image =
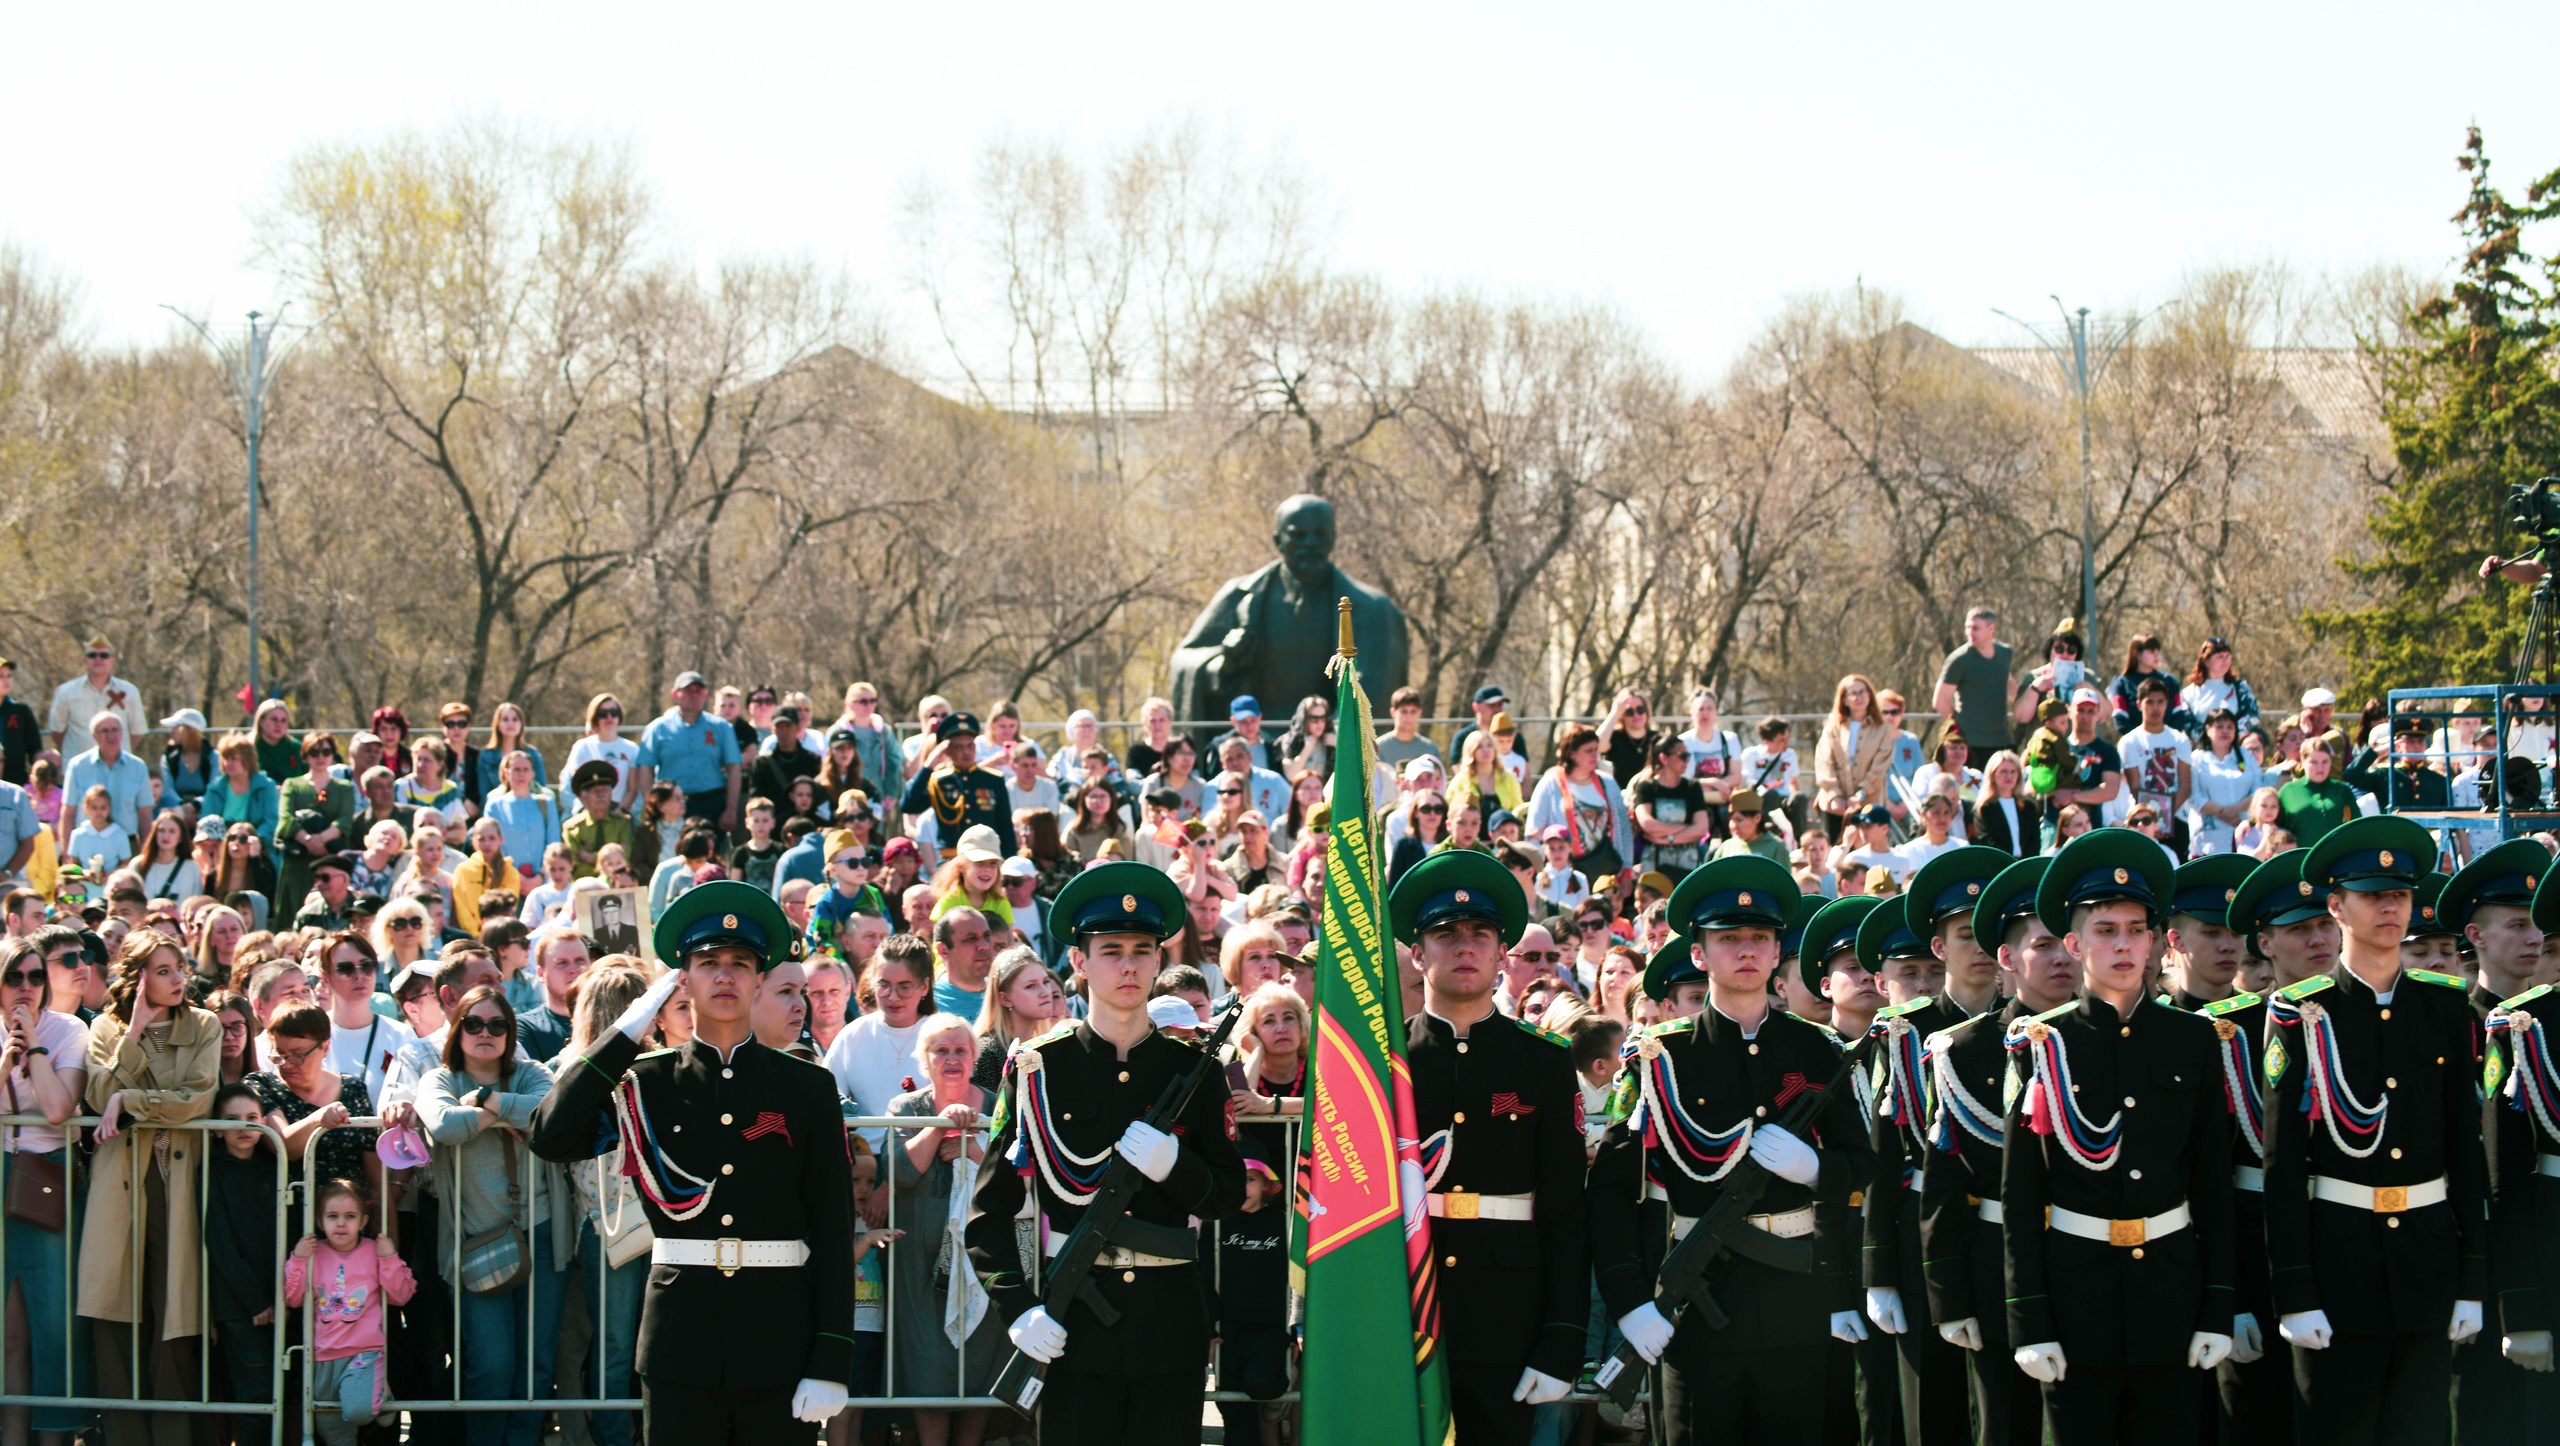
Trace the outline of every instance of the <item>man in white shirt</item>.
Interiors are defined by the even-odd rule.
[[[1045,962],[1053,958],[1046,933],[1043,907],[1036,894],[1037,868],[1029,857],[1017,855],[1004,861],[1000,870],[1001,881],[1012,914],[1013,926],[1026,944],[1037,952]]]
[[[1922,866],[1939,855],[1965,846],[1951,834],[1957,810],[1955,801],[1948,793],[1936,792],[1921,801],[1919,815],[1924,831],[1893,850],[1886,866],[1891,870],[1898,885],[1906,885]]]
[[[89,735],[89,724],[102,711],[114,711],[124,719],[127,739],[139,738],[148,726],[137,686],[112,674],[117,652],[104,638],[94,637],[85,646],[86,672],[61,684],[52,695],[46,725],[61,756],[68,759],[95,747]]]
[[[1020,740],[1013,745],[1009,759],[1008,791],[1010,808],[1017,814],[1029,810],[1057,813],[1061,794],[1058,782],[1043,773],[1044,754],[1037,744],[1029,740]]]

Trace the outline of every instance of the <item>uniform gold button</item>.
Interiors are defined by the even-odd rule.
[[[2129,1025],[2120,1027],[2120,1037],[2129,1037],[2132,1032]]]
[[[2136,1107],[2137,1102],[2135,1097],[2128,1096],[2124,1098],[2123,1103],[2126,1108]]]
[[[1757,1106],[1754,1113],[1756,1117],[1765,1117],[1768,1112],[1766,1106]]]
[[[676,1124],[672,1126],[672,1133],[681,1133],[683,1126],[680,1124]]]
[[[1123,1275],[1123,1279],[1124,1283],[1134,1283],[1137,1277],[1135,1270],[1124,1270]]]
[[[727,1113],[723,1113],[720,1117],[720,1123],[727,1125],[732,1123],[732,1116]]]
[[[2386,1077],[2386,1088],[2396,1088],[2397,1084],[2396,1077]]]
[[[721,1167],[721,1173],[724,1175],[729,1175],[734,1173],[734,1165],[729,1163],[724,1163]]]
[[[722,1071],[722,1078],[727,1079],[734,1077],[734,1071],[725,1067]]]
[[[1444,1256],[1444,1267],[1449,1268],[1454,1268],[1457,1263],[1457,1259],[1454,1255]]]
[[[2440,1066],[2445,1063],[2445,1056],[2438,1056],[2436,1059],[2436,1064]]]
[[[724,1227],[732,1225],[734,1221],[733,1215],[725,1214],[721,1217],[721,1223]]]
[[[1073,1117],[1071,1112],[1064,1112],[1061,1117],[1062,1121],[1071,1121]]]
[[[1758,1044],[1754,1043],[1748,1046],[1747,1052],[1753,1056],[1759,1053],[1759,1049]]]
[[[2130,1253],[2133,1258],[2138,1260],[2144,1258],[2144,1248],[2136,1246],[2132,1248]]]
[[[1464,1124],[1466,1121],[1466,1114],[1462,1111],[1455,1111],[1452,1116],[1452,1120],[1454,1124]]]
[[[2387,1218],[2387,1228],[2396,1229],[2400,1228],[2400,1220],[2398,1216],[2394,1215]]]
[[[2136,1168],[2129,1171],[2129,1178],[2137,1180],[2142,1179],[2142,1173],[2140,1169]]]
[[[2391,1017],[2391,1009],[2388,1007],[2383,1007],[2379,1012],[2379,1017],[2384,1020],[2389,1020]]]
[[[1460,1054],[1464,1054],[1468,1052],[1468,1043],[1462,1040],[1456,1043],[1456,1052]]]
[[[2390,1150],[2390,1158],[2397,1160],[2402,1158],[2402,1149],[2395,1147]]]

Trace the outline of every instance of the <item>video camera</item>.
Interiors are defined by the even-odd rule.
[[[2509,490],[2509,514],[2511,523],[2549,548],[2560,544],[2560,490],[2560,477],[2543,477],[2532,483],[2514,483]]]

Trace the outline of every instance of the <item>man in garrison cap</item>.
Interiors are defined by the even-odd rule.
[[[2231,1353],[2234,1309],[2231,1148],[2218,1033],[2209,1022],[2148,994],[2145,977],[2154,937],[2173,890],[2172,865],[2158,843],[2130,829],[2101,828],[2074,838],[2053,857],[2036,886],[2036,915],[2081,966],[2073,1001],[2015,1021],[2006,1035],[2010,1061],[2001,1200],[2009,1288],[2008,1327],[2014,1361],[2039,1382],[2046,1431],[2054,1443],[2189,1443],[2198,1438],[2208,1372]]]
[[[655,1233],[635,1363],[643,1382],[647,1439],[756,1446],[808,1433],[791,1422],[823,1423],[843,1408],[853,1374],[854,1262],[850,1156],[834,1080],[825,1070],[756,1043],[748,1016],[765,972],[800,956],[797,935],[771,896],[742,882],[723,880],[700,885],[672,902],[653,929],[655,952],[671,965],[585,1054],[567,1063],[534,1117],[531,1148],[545,1160],[585,1162],[618,1138]],[[641,1054],[640,1043],[679,984],[689,992],[697,1033],[684,1047]]]
[[[1454,1421],[1459,1446],[1526,1446],[1535,1432],[1539,1406],[1563,1400],[1581,1367],[1590,1284],[1584,1220],[1581,1097],[1566,1038],[1496,1012],[1492,998],[1504,958],[1526,925],[1526,900],[1515,878],[1490,855],[1462,850],[1433,854],[1404,873],[1386,902],[1394,938],[1415,950],[1423,973],[1424,1006],[1405,1024],[1417,1126],[1422,1133],[1431,1251],[1436,1258]]]
[[[1609,1125],[1593,1161],[1587,1193],[1592,1257],[1605,1305],[1639,1355],[1657,1366],[1656,1430],[1668,1442],[1798,1443],[1823,1439],[1823,1413],[1843,1407],[1807,1389],[1822,1376],[1826,1339],[1860,1339],[1850,1195],[1868,1186],[1873,1152],[1851,1088],[1839,1077],[1840,1049],[1828,1030],[1773,1007],[1770,985],[1798,891],[1785,867],[1756,856],[1732,856],[1702,865],[1683,880],[1668,903],[1669,921],[1692,940],[1687,965],[1647,972],[1646,991],[1667,993],[1702,975],[1708,993],[1703,1010],[1638,1034],[1618,1096],[1628,1111]],[[1746,1226],[1774,1239],[1719,1264],[1712,1288],[1730,1321],[1718,1330],[1693,1310],[1675,1325],[1654,1303],[1656,1272],[1669,1244],[1712,1207],[1724,1180],[1747,1154],[1769,1172],[1767,1186]],[[1807,1091],[1829,1091],[1801,1136],[1771,1122]],[[1774,1262],[1800,1257],[1801,1271]]]
[[[2488,1296],[2487,1171],[2481,1138],[2479,1026],[2460,977],[2402,968],[2399,956],[2418,882],[2434,865],[2437,847],[2427,829],[2401,816],[2351,818],[2322,837],[2300,861],[2301,884],[2330,890],[2326,908],[2340,929],[2340,957],[2332,969],[2277,989],[2271,1000],[2262,1075],[2267,1087],[2266,1213],[2279,1334],[2293,1348],[2300,1438],[2313,1441],[2444,1441],[2453,1347],[2481,1333]]]

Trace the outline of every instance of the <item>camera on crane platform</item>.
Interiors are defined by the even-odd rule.
[[[2509,517],[2512,524],[2548,547],[2560,543],[2560,477],[2544,477],[2534,482],[2512,484],[2509,490]]]

